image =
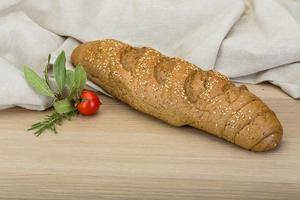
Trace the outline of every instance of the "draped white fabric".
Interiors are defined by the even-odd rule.
[[[181,57],[195,64],[204,69],[216,69],[238,82],[253,83],[268,81],[280,87],[294,98],[300,98],[300,1],[292,0],[163,0],[128,0],[124,1],[114,0],[26,0],[22,1],[12,0],[0,0],[0,109],[16,106],[39,110],[45,109],[50,103],[47,99],[35,93],[26,83],[23,77],[23,66],[27,65],[41,73],[45,65],[48,53],[52,52],[53,58],[64,48],[69,61],[70,53],[79,43],[97,39],[114,38],[137,46],[151,46],[167,55]],[[101,89],[89,81],[89,85],[97,90]],[[72,67],[69,62],[67,67]]]

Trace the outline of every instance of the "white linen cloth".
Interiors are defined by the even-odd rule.
[[[181,57],[205,69],[215,69],[239,82],[254,83],[268,81],[280,87],[293,98],[300,98],[300,2],[295,0],[134,0],[45,0],[41,1],[37,0],[0,0],[0,109],[16,106],[20,106],[30,109],[42,110],[49,106],[47,99],[37,94],[28,86],[23,77],[23,66],[26,65],[41,73],[46,63],[48,53],[52,52],[53,59],[63,48],[66,52],[68,63],[72,51],[79,43],[98,39],[113,38],[135,45],[140,45],[153,47],[167,55]],[[101,89],[89,81],[89,85],[97,90]],[[72,67],[69,62],[68,67]]]

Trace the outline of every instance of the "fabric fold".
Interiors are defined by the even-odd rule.
[[[135,45],[153,47],[167,55],[183,58],[204,69],[214,69],[223,73],[238,82],[249,83],[258,83],[266,81],[278,86],[293,98],[300,98],[300,1],[282,0],[192,0],[188,1],[174,0],[156,0],[146,1],[132,0],[126,1],[96,0],[59,0],[55,1],[47,0],[42,2],[37,0],[13,1],[0,1],[0,100],[0,109],[16,106],[39,110],[45,109],[49,104],[47,99],[36,94],[26,83],[23,76],[23,65],[31,66],[37,73],[42,73],[49,53],[52,53],[52,62],[61,50],[66,50],[68,68],[73,68],[69,61],[69,57],[73,49],[81,42],[100,39],[113,38]],[[104,92],[101,88],[88,81],[88,86],[98,91]]]

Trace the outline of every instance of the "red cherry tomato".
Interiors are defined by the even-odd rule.
[[[95,92],[87,90],[83,90],[80,95],[81,101],[81,102],[77,104],[77,108],[80,114],[85,115],[92,115],[96,113],[99,108],[101,104],[101,102]]]

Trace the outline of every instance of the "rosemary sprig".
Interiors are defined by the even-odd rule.
[[[61,114],[56,112],[56,111],[46,116],[46,117],[43,121],[33,124],[28,130],[28,131],[35,130],[34,134],[35,136],[39,136],[46,130],[50,130],[54,132],[55,133],[57,133],[56,129],[56,125],[61,125],[62,121],[66,119],[71,120],[72,117],[78,114],[77,110],[75,108],[74,110],[67,113],[65,113]]]

